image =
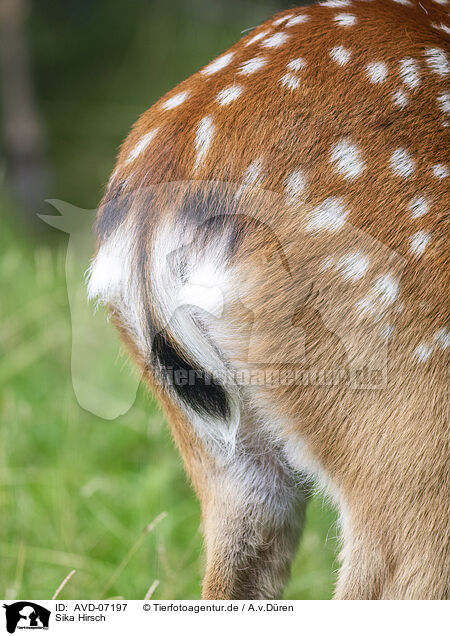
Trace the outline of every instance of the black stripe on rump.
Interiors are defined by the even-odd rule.
[[[152,364],[158,368],[163,382],[166,388],[175,392],[178,397],[189,407],[201,415],[207,415],[222,419],[229,419],[231,412],[230,407],[225,389],[213,379],[211,375],[207,373],[194,363],[190,362],[181,356],[169,341],[164,331],[156,334],[153,339],[152,354]]]

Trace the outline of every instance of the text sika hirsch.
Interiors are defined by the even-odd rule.
[[[449,261],[447,245],[450,161],[448,140],[450,116],[449,0],[331,0],[277,14],[166,95],[140,117],[122,147],[97,216],[98,248],[90,269],[89,296],[107,304],[125,343],[163,406],[192,483],[201,502],[206,551],[204,599],[273,599],[281,596],[299,540],[314,479],[330,494],[339,509],[342,543],[337,599],[445,598],[449,596],[449,434],[447,398]]]

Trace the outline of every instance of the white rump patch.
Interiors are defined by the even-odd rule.
[[[446,54],[443,49],[435,48],[427,48],[424,53],[426,62],[429,67],[431,71],[442,77],[449,75],[450,71],[450,66],[449,61]]]
[[[357,21],[356,16],[352,14],[346,13],[339,13],[341,14],[337,14],[334,18],[335,22],[340,26],[346,27],[353,26]]]
[[[212,116],[204,117],[199,124],[196,135],[195,143],[197,154],[196,162],[194,170],[197,170],[207,153],[211,145],[214,136],[215,128]]]
[[[141,297],[141,293],[133,264],[133,247],[134,241],[133,232],[123,224],[101,245],[97,254],[93,260],[88,271],[87,278],[88,283],[87,287],[89,300],[96,300],[98,304],[105,304],[112,303],[120,313],[125,324],[133,335],[142,352],[145,351],[148,345],[145,334],[146,326]]]
[[[347,49],[343,46],[338,46],[331,49],[330,54],[331,58],[339,65],[342,66],[346,65],[349,61],[351,57],[351,51]]]
[[[306,231],[311,232],[317,232],[323,230],[334,232],[340,230],[345,224],[348,212],[345,208],[342,200],[335,197],[330,197],[323,202],[323,203],[312,210],[309,216],[309,220],[306,226]]]
[[[331,151],[331,160],[336,166],[337,172],[346,178],[351,181],[360,176],[365,169],[365,164],[361,156],[361,153],[357,146],[348,139],[344,138],[334,145]]]
[[[184,91],[170,98],[161,104],[161,108],[165,110],[170,110],[177,107],[183,103],[189,95],[189,91]]]
[[[158,128],[152,130],[143,136],[131,151],[125,161],[125,165],[126,164],[133,162],[149,145],[154,138],[158,131]]]
[[[383,62],[375,62],[367,64],[366,69],[367,75],[371,83],[378,84],[384,82],[387,76],[388,72],[387,65]]]
[[[417,256],[421,256],[424,252],[431,238],[430,234],[424,231],[419,231],[410,237],[410,250],[413,255]]]
[[[400,76],[403,82],[408,88],[413,89],[417,88],[420,84],[420,75],[418,63],[412,58],[408,57],[400,60]]]
[[[239,73],[242,75],[250,75],[258,71],[262,68],[267,64],[267,58],[261,57],[255,57],[243,63],[240,67]]]
[[[394,174],[398,176],[408,178],[414,173],[415,169],[415,163],[410,154],[407,150],[403,148],[399,148],[392,153],[390,161],[391,168]]]
[[[189,233],[184,230],[180,233],[178,227],[167,224],[158,229],[151,252],[151,268],[150,277],[154,307],[158,317],[158,328],[167,328],[175,341],[187,355],[189,360],[193,360],[204,370],[218,378],[228,378],[227,368],[223,354],[218,350],[215,335],[216,320],[220,320],[226,300],[233,292],[232,275],[227,262],[227,242],[213,238],[209,244],[189,249],[195,239],[195,228]],[[217,442],[229,451],[233,450],[240,415],[234,387],[230,386],[227,395],[232,412],[231,421],[226,421],[206,415],[198,415],[181,401],[180,406],[187,412],[196,432],[204,440]],[[183,280],[172,257],[179,251],[184,252],[180,258],[183,265]],[[209,318],[205,314],[200,321],[198,311],[208,312]]]

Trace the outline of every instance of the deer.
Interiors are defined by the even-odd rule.
[[[97,214],[97,249],[89,269],[88,296],[106,305],[127,349],[160,402],[201,507],[206,560],[202,597],[206,599],[281,599],[301,536],[308,502],[316,487],[330,496],[338,509],[341,545],[335,599],[445,599],[450,594],[449,501],[449,426],[447,393],[449,261],[447,247],[450,163],[448,139],[450,115],[449,0],[329,0],[280,12],[243,36],[234,45],[165,95],[138,119],[122,146]]]

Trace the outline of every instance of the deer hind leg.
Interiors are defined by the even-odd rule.
[[[291,563],[297,548],[304,521],[309,494],[309,483],[289,466],[281,449],[275,441],[264,434],[260,421],[244,407],[242,414],[233,453],[224,452],[223,448],[207,440],[199,440],[187,418],[174,408],[169,406],[168,417],[171,428],[201,503],[206,552],[206,570],[203,585],[203,599],[279,599],[289,578]]]
[[[342,599],[448,599],[450,593],[448,532],[438,520],[431,535],[428,521],[423,525],[419,514],[414,528],[405,532],[400,519],[396,527],[387,525],[384,531],[380,528],[374,532],[373,528],[377,525],[375,521],[370,524],[372,532],[369,534],[367,526],[355,526],[344,531],[344,545],[341,556],[342,563],[335,598]],[[391,516],[397,515],[394,509]]]

